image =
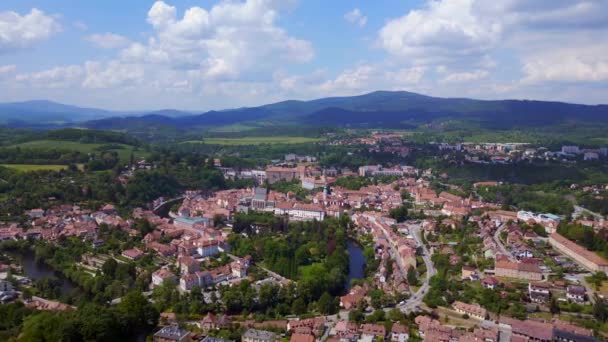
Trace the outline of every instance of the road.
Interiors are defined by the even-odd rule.
[[[421,247],[423,251],[422,257],[425,264],[427,270],[425,279],[422,285],[417,292],[412,294],[412,296],[401,305],[397,306],[400,310],[406,312],[410,312],[417,311],[417,307],[422,306],[422,301],[424,297],[428,291],[430,287],[429,283],[432,276],[436,275],[436,270],[431,259],[431,255],[426,246],[422,242],[420,236],[421,232],[421,228],[419,225],[412,228],[411,232],[418,246],[422,246]]]
[[[574,205],[574,211],[572,214],[572,219],[576,219],[584,214],[590,215],[595,217],[595,218],[599,220],[603,219],[603,216],[600,214],[589,210],[580,206],[576,205]]]
[[[493,238],[499,249],[501,253],[505,255],[511,260],[515,260],[514,256],[507,250],[500,239],[500,234],[506,226],[505,224],[501,224],[496,230],[494,234]]]
[[[391,241],[390,236],[390,235],[386,230],[385,226],[377,222],[375,217],[371,216],[373,217],[370,217],[370,221],[378,227],[379,227],[383,234],[385,238],[389,241],[390,245],[390,249],[389,252],[392,258],[396,261],[399,268],[399,270],[403,277],[403,279],[407,279],[407,270],[403,264],[402,260],[399,256],[398,252],[394,247],[393,241]]]
[[[412,225],[409,232],[412,234],[417,245],[421,247],[423,251],[422,257],[427,270],[425,278],[421,287],[404,302],[396,306],[397,308],[406,313],[418,311],[418,307],[422,305],[422,301],[429,289],[430,278],[437,273],[432,262],[430,253],[427,248],[422,242],[420,237],[421,231],[421,225]],[[401,260],[391,241],[390,251],[391,256],[397,263],[400,271],[405,279],[407,279],[407,270]],[[389,235],[384,226],[377,222],[375,217],[369,217],[371,222],[381,229],[384,236],[390,241]],[[390,311],[392,308],[385,308],[384,311]]]

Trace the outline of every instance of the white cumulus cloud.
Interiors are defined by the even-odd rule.
[[[354,9],[348,12],[344,15],[345,20],[346,20],[350,23],[356,25],[360,27],[364,27],[367,23],[368,19],[366,15],[365,17],[358,8],[354,8]]]
[[[108,33],[97,34],[93,34],[86,37],[87,41],[100,48],[107,49],[114,49],[121,48],[125,47],[130,44],[130,40],[124,36],[108,32]]]
[[[14,65],[3,65],[5,66],[0,66],[0,76],[4,74],[6,74],[14,72],[16,70],[16,66]]]
[[[38,88],[63,88],[78,85],[80,82],[84,74],[83,68],[78,65],[72,65],[68,66],[61,66],[38,72],[18,74],[15,78],[16,82],[25,83],[30,86]]]
[[[279,15],[279,2],[267,0],[248,0],[244,2],[223,1],[208,9],[195,6],[186,10],[183,17],[179,17],[176,8],[162,1],[156,1],[149,11],[147,20],[155,30],[155,35],[145,43],[135,42],[121,52],[121,57],[132,62],[164,64],[177,69],[198,70],[198,75],[211,79],[234,79],[246,74],[271,73],[273,68],[282,63],[303,63],[311,60],[315,54],[311,42],[290,36],[284,29],[276,25],[276,20]]]
[[[0,12],[0,53],[22,48],[26,48],[36,43],[44,40],[61,30],[61,26],[55,18],[46,14],[42,11],[34,8],[28,14],[22,15],[12,11]]]

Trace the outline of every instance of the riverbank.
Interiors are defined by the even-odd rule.
[[[47,262],[42,258],[37,257],[36,253],[30,241],[21,241],[17,242],[3,242],[2,252],[21,267],[21,271],[19,275],[30,280],[32,284],[36,282],[49,280],[44,286],[52,286],[53,289],[57,289],[57,293],[50,299],[58,299],[69,304],[73,303],[75,298],[83,294],[82,288],[59,269]]]

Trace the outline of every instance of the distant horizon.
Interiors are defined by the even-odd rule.
[[[67,103],[46,99],[35,99],[19,101],[14,101],[0,102],[0,105],[21,104],[40,102],[46,102],[73,107],[78,107],[88,109],[105,111],[117,114],[116,116],[120,116],[120,114],[130,114],[130,116],[145,115],[166,111],[175,111],[197,115],[215,111],[219,112],[243,108],[255,108],[283,102],[292,101],[306,102],[330,98],[347,98],[367,95],[379,92],[390,92],[394,93],[403,92],[436,98],[451,99],[467,99],[483,101],[529,101],[550,102],[572,104],[576,105],[597,106],[603,106],[608,105],[608,103],[583,103],[555,100],[547,100],[528,98],[503,98],[487,99],[468,97],[462,97],[458,96],[450,97],[436,96],[404,90],[375,90],[368,92],[351,95],[319,97],[305,100],[292,98],[271,102],[254,105],[221,108],[201,109],[160,108],[154,109],[116,109],[93,106]]]
[[[74,2],[67,0],[5,0],[0,3],[0,102],[14,102],[43,99],[80,106],[127,112],[140,111],[144,108],[171,108],[187,111],[203,111],[255,106],[292,99],[302,100],[367,93],[377,89],[406,90],[437,97],[489,99],[531,99],[586,104],[606,103],[608,88],[608,2],[599,0],[551,1],[503,0],[383,0],[381,4],[359,0],[346,2],[287,0],[191,0]]]

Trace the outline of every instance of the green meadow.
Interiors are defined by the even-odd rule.
[[[236,146],[245,145],[274,144],[291,144],[312,143],[324,140],[320,138],[306,137],[280,136],[269,136],[267,137],[252,137],[230,138],[206,138],[202,140],[194,140],[186,141],[183,143],[218,145]]]

